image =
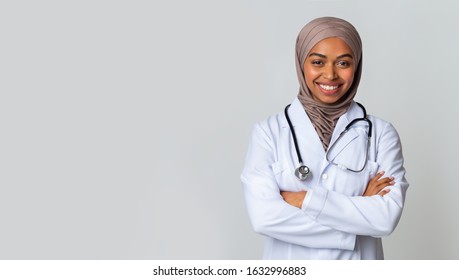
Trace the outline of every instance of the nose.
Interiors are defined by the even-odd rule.
[[[324,68],[323,77],[329,80],[333,80],[337,78],[338,76],[335,69],[334,65],[328,65]]]

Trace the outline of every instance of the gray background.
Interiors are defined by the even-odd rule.
[[[405,211],[397,230],[383,241],[388,259],[459,259],[458,188],[454,177],[458,162],[457,95],[459,44],[457,33],[459,4],[454,1],[375,1],[353,0],[331,1],[235,1],[187,0],[163,1],[1,1],[0,9],[0,259],[256,259],[261,257],[263,238],[253,233],[247,217],[239,177],[253,123],[279,111],[297,95],[298,87],[294,64],[294,47],[296,35],[304,24],[315,17],[328,15],[342,17],[353,23],[361,34],[364,44],[364,71],[357,97],[370,113],[392,122],[401,134],[410,184]]]

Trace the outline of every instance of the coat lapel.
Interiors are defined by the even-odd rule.
[[[305,111],[303,107],[298,98],[296,97],[288,111],[292,122],[293,127],[294,127],[297,139],[300,152],[304,161],[313,156],[314,158],[318,157],[322,158],[326,155],[319,137],[311,121]]]
[[[354,101],[348,110],[338,121],[332,136],[332,139],[329,146],[329,150],[328,159],[333,161],[339,155],[348,147],[356,145],[361,146],[366,144],[365,141],[367,140],[366,135],[366,131],[368,128],[365,122],[359,122],[354,124],[348,131],[344,133],[345,127],[353,120],[357,118],[362,118],[363,114],[362,110]],[[356,127],[362,127],[362,130],[357,130]],[[353,156],[351,155],[346,153],[347,158]],[[359,149],[350,149],[353,151],[359,151]],[[353,160],[349,158],[345,161]],[[343,135],[340,137],[341,133]]]

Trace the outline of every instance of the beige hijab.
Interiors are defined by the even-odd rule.
[[[362,68],[362,45],[360,37],[355,28],[348,22],[339,18],[329,17],[321,17],[313,20],[303,27],[298,36],[296,46],[296,68],[300,86],[298,97],[314,126],[317,132],[325,150],[327,150],[336,123],[340,116],[346,112],[350,106],[356,93],[360,80]],[[330,37],[337,37],[341,39],[350,47],[353,52],[357,67],[355,69],[354,80],[348,91],[339,101],[334,104],[324,104],[313,99],[309,89],[306,84],[303,70],[304,62],[311,49],[320,41]]]

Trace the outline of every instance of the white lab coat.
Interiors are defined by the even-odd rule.
[[[356,173],[344,170],[327,162],[321,142],[308,116],[299,101],[296,97],[289,110],[289,115],[295,130],[301,155],[305,164],[310,168],[312,175],[305,181],[298,181],[293,172],[299,164],[295,150],[292,135],[283,111],[255,125],[241,178],[249,216],[255,232],[266,236],[264,259],[384,259],[381,237],[389,235],[395,228],[402,214],[406,191],[409,185],[405,178],[404,162],[399,137],[393,126],[389,123],[370,115],[368,117],[373,123],[372,137],[366,167],[362,172]],[[336,143],[332,157],[339,156],[341,160],[355,161],[364,158],[367,123],[358,121],[354,128]],[[391,186],[388,195],[366,197],[362,196],[369,180],[380,170],[385,170],[385,176],[394,176],[395,185]],[[330,144],[334,142],[350,121],[363,116],[362,109],[354,102],[346,113],[340,117],[336,125]],[[295,191],[307,190],[307,194],[301,210],[286,203],[280,195],[280,190]]]

